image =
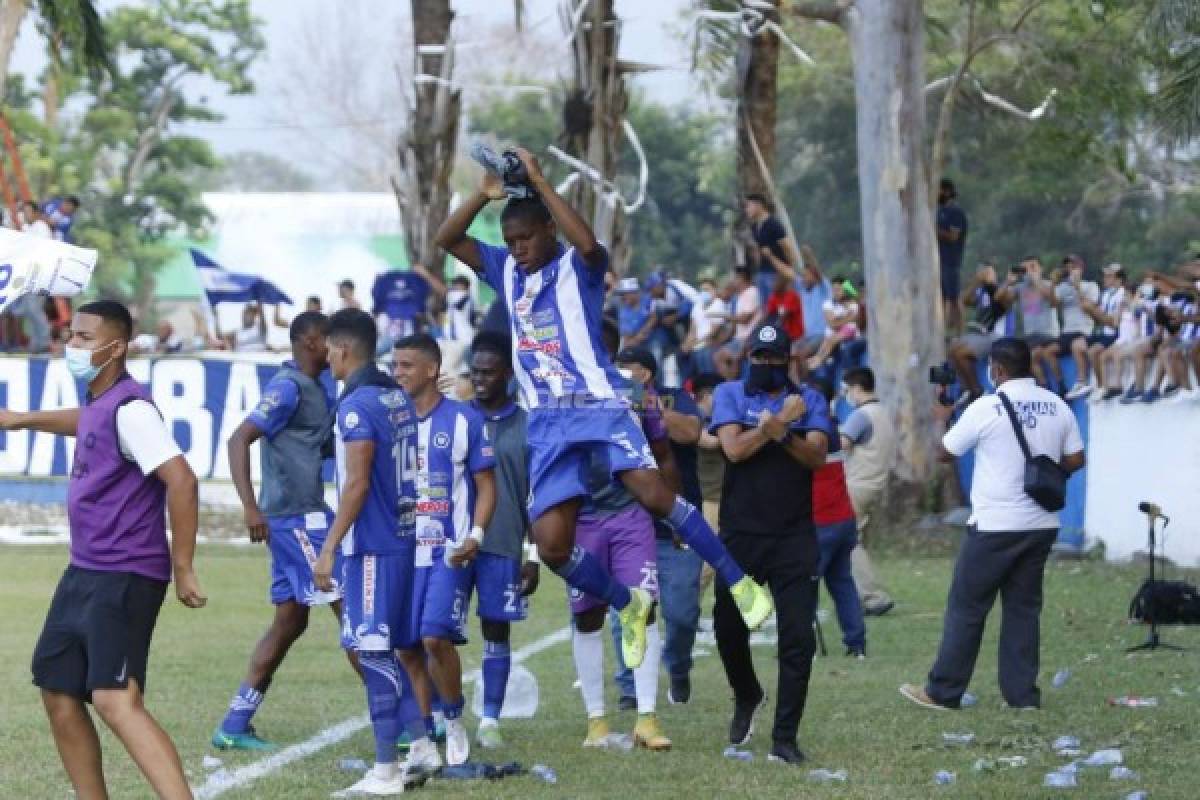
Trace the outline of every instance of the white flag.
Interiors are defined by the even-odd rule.
[[[97,250],[81,248],[57,240],[43,238],[6,228],[0,228],[0,313],[14,301],[27,293],[68,297],[80,294],[89,283],[98,257]]]

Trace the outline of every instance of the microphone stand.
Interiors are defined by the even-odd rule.
[[[1147,513],[1150,557],[1149,562],[1149,576],[1148,581],[1150,600],[1149,606],[1150,612],[1150,634],[1144,643],[1127,648],[1125,652],[1151,651],[1159,648],[1184,652],[1185,648],[1161,641],[1158,629],[1158,603],[1155,579],[1156,542],[1155,515]]]

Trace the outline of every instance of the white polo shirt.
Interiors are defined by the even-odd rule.
[[[975,448],[975,461],[971,491],[972,517],[970,521],[981,532],[1016,532],[1059,528],[1059,514],[1046,511],[1023,491],[1025,459],[1007,414],[998,396],[991,394],[980,398],[969,405],[957,422],[944,436],[943,445],[952,455],[961,456]],[[1082,452],[1084,447],[1077,422],[1068,405],[1056,395],[1037,386],[1032,378],[1005,381],[999,389],[1006,394],[1023,426],[1032,455],[1046,455],[1061,463],[1064,456]]]

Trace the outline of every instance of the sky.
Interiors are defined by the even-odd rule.
[[[208,139],[221,154],[247,150],[268,151],[300,165],[313,158],[314,140],[349,136],[329,115],[329,92],[305,91],[305,82],[324,85],[331,81],[329,74],[311,74],[313,69],[330,68],[327,61],[306,62],[304,42],[324,35],[354,44],[355,58],[344,61],[357,73],[365,73],[364,84],[392,79],[397,62],[409,63],[412,54],[402,45],[411,4],[402,0],[252,0],[253,12],[263,20],[267,48],[252,71],[258,91],[253,97],[230,97],[211,86],[192,86],[192,90],[207,96],[210,104],[227,117],[222,123],[192,127],[188,132]],[[687,47],[677,33],[686,27],[687,0],[617,0],[617,12],[623,22],[621,57],[669,68],[634,78],[635,86],[652,99],[673,104],[691,95]],[[477,30],[497,37],[514,24],[510,0],[453,0],[459,40],[468,43]],[[559,0],[526,0],[526,25],[537,42],[553,43],[551,58],[539,57],[536,64],[559,63],[568,67],[558,14]],[[12,69],[34,75],[44,61],[41,44],[28,23],[19,38]],[[365,86],[359,86],[358,106],[374,109],[382,105]],[[101,10],[140,0],[99,0]],[[479,53],[463,54],[474,59],[479,70]],[[363,111],[378,120],[379,111]]]

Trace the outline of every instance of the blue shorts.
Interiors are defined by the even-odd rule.
[[[527,618],[527,599],[521,596],[521,562],[516,559],[487,552],[480,552],[476,558],[462,569],[464,576],[463,586],[468,605],[472,591],[477,592],[477,616],[487,621],[504,622],[522,621]]]
[[[424,566],[417,565],[411,603],[418,621],[415,637],[400,646],[404,649],[410,649],[419,645],[422,638],[444,639],[456,645],[462,645],[467,643],[466,628],[467,594],[466,569],[447,566],[444,561],[444,546],[432,547],[431,564]]]
[[[335,589],[329,593],[316,590],[313,577],[313,566],[320,551],[333,518],[332,512],[326,510],[303,515],[268,517],[268,523],[272,581],[270,589],[270,601],[276,605],[292,601],[308,606],[322,605],[340,599],[342,595],[340,583],[342,557],[340,551],[335,556]]]
[[[610,401],[610,405],[600,407],[535,409],[529,414],[528,423],[530,494],[528,505],[530,521],[535,520],[554,506],[589,493],[585,479],[585,468],[592,453],[596,451],[609,462],[611,475],[634,469],[656,469],[657,465],[637,416],[632,410]]]
[[[343,584],[344,596],[342,638],[342,648],[360,651],[389,651],[403,646],[414,639],[417,623],[412,602],[414,579],[413,557],[411,553],[367,554],[344,557]]]

